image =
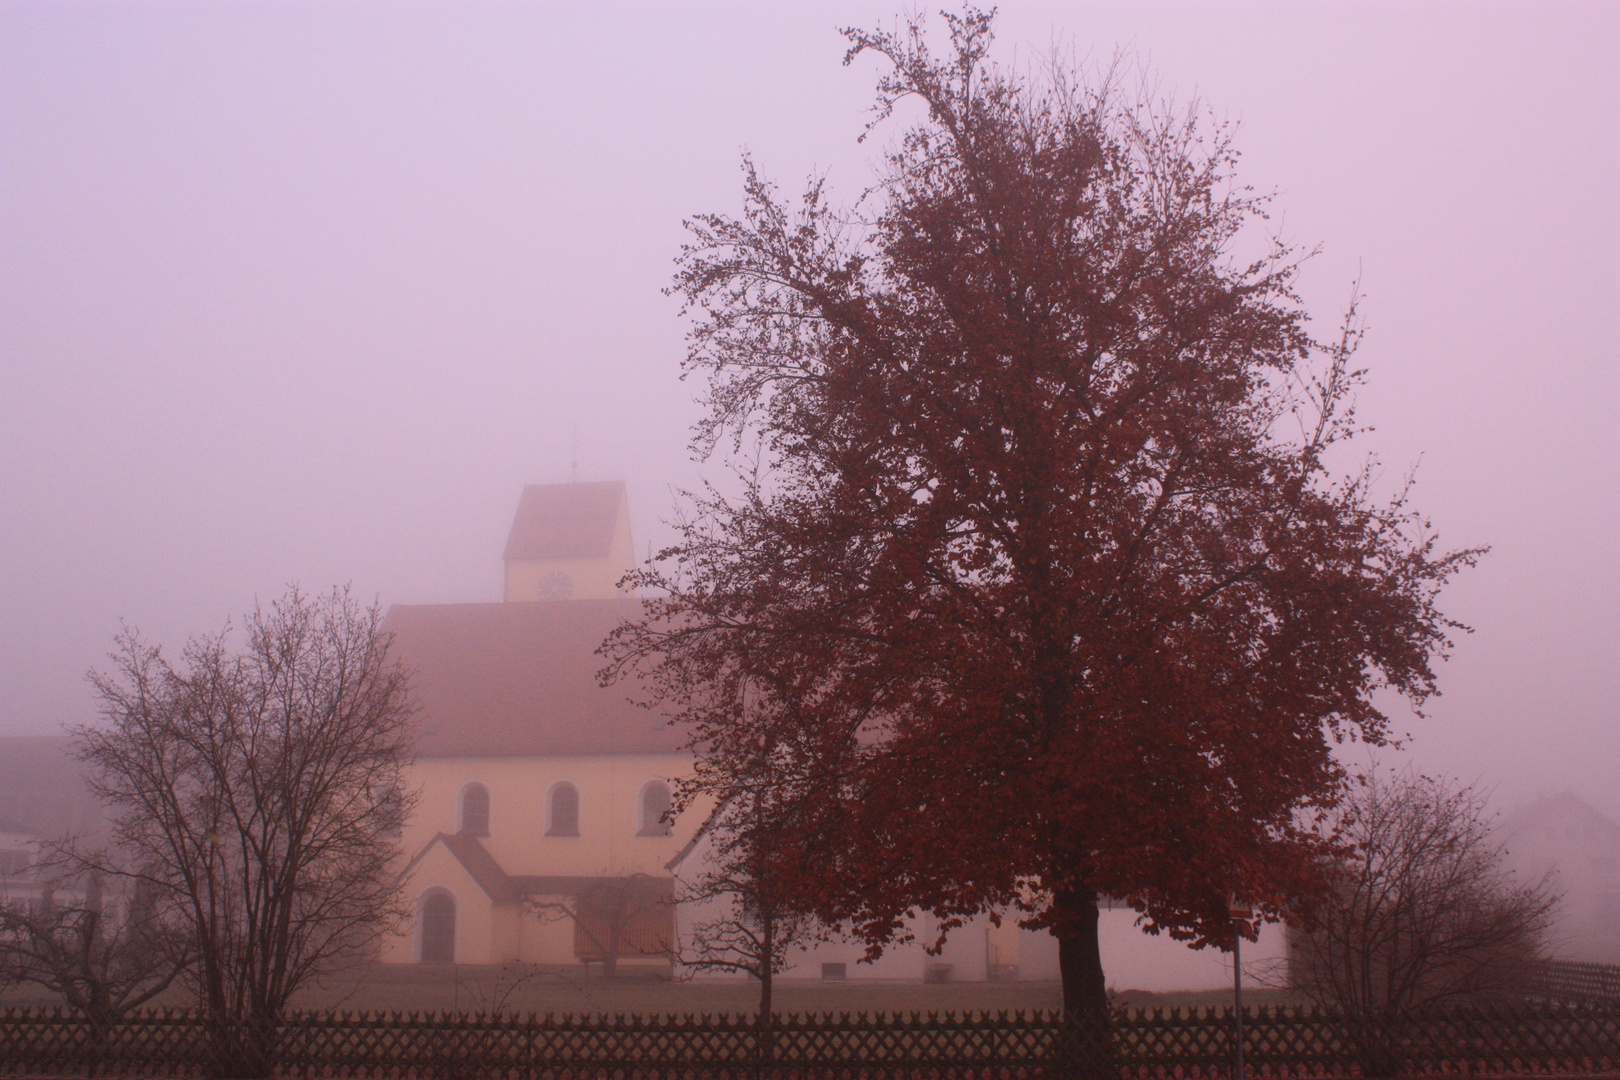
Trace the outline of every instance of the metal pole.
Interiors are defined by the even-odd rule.
[[[1235,932],[1233,953],[1234,971],[1234,1006],[1236,1050],[1235,1057],[1235,1080],[1244,1080],[1244,1043],[1241,963],[1241,932]]]

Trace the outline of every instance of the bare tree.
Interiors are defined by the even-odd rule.
[[[695,843],[708,844],[695,873],[681,882],[681,903],[700,915],[681,943],[679,962],[692,970],[743,972],[760,982],[758,1017],[761,1027],[769,1027],[773,1011],[774,977],[784,970],[792,953],[826,937],[827,927],[804,907],[779,864],[791,854],[774,842],[782,831],[774,827],[772,804],[761,798],[746,799],[738,792],[714,810]]]
[[[123,897],[108,897],[100,874],[84,873],[77,877],[54,878],[37,899],[0,904],[0,985],[32,983],[61,996],[66,1004],[98,1026],[111,1023],[165,991],[187,966],[191,954],[189,939],[157,912],[140,890]]]
[[[1328,900],[1291,935],[1294,984],[1315,1000],[1385,1027],[1401,1015],[1421,1006],[1524,990],[1534,976],[1542,940],[1557,902],[1546,881],[1520,882],[1503,866],[1503,851],[1493,838],[1485,796],[1474,789],[1410,772],[1381,774],[1375,767],[1354,786],[1334,825],[1351,853],[1337,868]]]
[[[626,956],[670,958],[673,954],[673,881],[641,873],[618,877],[603,877],[584,882],[568,900],[529,899],[527,908],[546,921],[569,920],[573,925],[576,955],[602,960],[604,976],[616,976],[620,959]]]
[[[113,843],[119,860],[83,855],[85,867],[130,879],[185,927],[195,952],[186,976],[218,1029],[246,1032],[219,1065],[257,1071],[265,1066],[263,1037],[296,990],[320,975],[372,954],[381,936],[407,915],[398,900],[393,841],[414,800],[403,788],[402,770],[409,764],[410,692],[406,673],[390,660],[379,607],[363,608],[343,588],[317,600],[292,587],[280,600],[247,616],[245,649],[232,653],[225,632],[189,641],[178,668],[133,632],[121,635],[113,672],[91,674],[107,725],[75,730],[79,758],[90,767],[92,788],[114,813]]]

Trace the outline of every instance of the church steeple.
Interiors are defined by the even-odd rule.
[[[616,587],[620,578],[634,568],[625,484],[621,481],[526,486],[522,493],[506,546],[504,599],[509,602],[523,601],[614,598],[627,595]]]

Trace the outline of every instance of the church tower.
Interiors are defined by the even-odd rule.
[[[626,489],[623,481],[525,486],[505,547],[505,602],[619,598],[629,595],[617,587],[618,580],[635,568],[629,525]]]

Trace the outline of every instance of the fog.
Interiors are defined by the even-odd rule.
[[[892,19],[887,4],[391,5],[8,4],[0,17],[0,733],[48,733],[95,716],[82,675],[103,660],[123,619],[172,648],[296,582],[315,590],[343,581],[386,604],[499,599],[501,545],[523,483],[627,479],[638,551],[667,541],[672,492],[701,475],[685,451],[696,386],[678,380],[684,326],[665,287],[687,215],[740,209],[742,150],[791,193],[815,170],[846,200],[859,194],[892,128],[859,145],[877,65],[865,56],[846,70],[837,26]],[[1369,327],[1360,411],[1391,488],[1419,461],[1415,499],[1447,546],[1492,545],[1492,555],[1448,590],[1446,610],[1476,628],[1457,643],[1427,717],[1396,718],[1419,765],[1494,787],[1505,806],[1567,789],[1620,819],[1617,364],[1620,360],[1620,6],[1082,4],[1009,0],[998,23],[998,57],[1032,63],[1059,38],[1084,60],[1128,48],[1182,101],[1195,94],[1240,125],[1241,177],[1278,195],[1276,220],[1288,237],[1323,250],[1307,267],[1303,294],[1327,331],[1359,274]]]

